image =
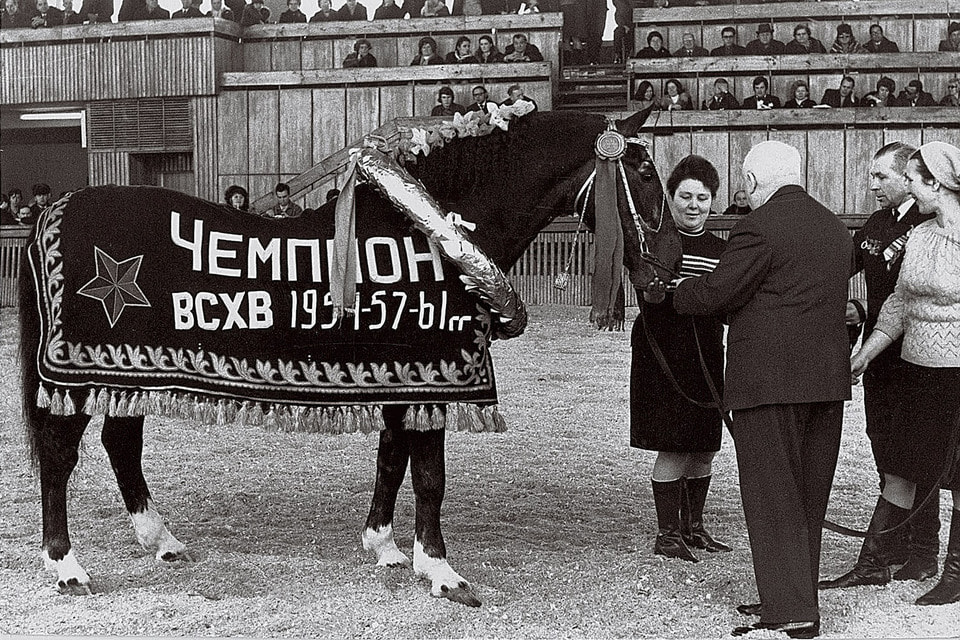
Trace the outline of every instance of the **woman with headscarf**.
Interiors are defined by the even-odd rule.
[[[952,491],[953,507],[947,553],[941,578],[935,587],[915,601],[920,605],[946,604],[960,601],[960,450],[960,257],[960,149],[944,142],[925,143],[910,157],[905,174],[909,190],[922,213],[933,213],[937,217],[915,226],[906,242],[901,270],[894,291],[884,303],[873,332],[851,359],[851,375],[855,383],[878,354],[902,336],[901,358],[905,367],[899,391],[900,398],[890,423],[903,427],[892,432],[884,454],[876,459],[885,481],[854,569],[839,578],[821,582],[821,588],[841,588],[858,585],[889,583],[891,576],[883,554],[884,532],[904,522],[922,496],[916,496],[916,487],[936,485]]]

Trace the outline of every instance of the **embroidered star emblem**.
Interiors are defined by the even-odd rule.
[[[111,327],[115,325],[126,306],[147,307],[151,305],[136,282],[143,257],[142,255],[118,262],[98,247],[95,247],[96,276],[76,291],[80,295],[101,301]]]

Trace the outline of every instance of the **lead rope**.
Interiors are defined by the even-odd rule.
[[[564,292],[569,284],[570,272],[579,241],[580,236],[584,226],[584,218],[589,197],[592,190],[596,175],[596,170],[594,169],[579,190],[574,202],[574,209],[576,213],[577,204],[582,200],[578,216],[578,224],[568,258],[563,269],[554,282],[554,288]]]

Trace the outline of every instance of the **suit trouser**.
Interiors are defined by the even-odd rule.
[[[741,494],[752,554],[757,587],[762,605],[761,622],[819,621],[818,584],[822,527],[839,452],[843,410],[843,401],[830,402],[767,405],[735,411],[732,430],[739,468]]]

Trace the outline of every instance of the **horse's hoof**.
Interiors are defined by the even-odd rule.
[[[441,591],[440,596],[461,604],[472,607],[479,607],[483,604],[473,593],[469,585],[465,582],[455,587],[450,587],[446,585],[441,585]]]
[[[158,560],[168,563],[178,563],[191,564],[199,561],[199,557],[188,549],[186,549],[179,551],[168,551],[158,555]]]
[[[58,581],[58,588],[60,593],[64,595],[78,596],[91,595],[92,592],[89,584],[82,583],[76,578],[71,578],[66,581]]]
[[[393,553],[383,553],[377,563],[378,566],[395,568],[408,568],[412,566],[412,561],[407,555],[397,550]]]

